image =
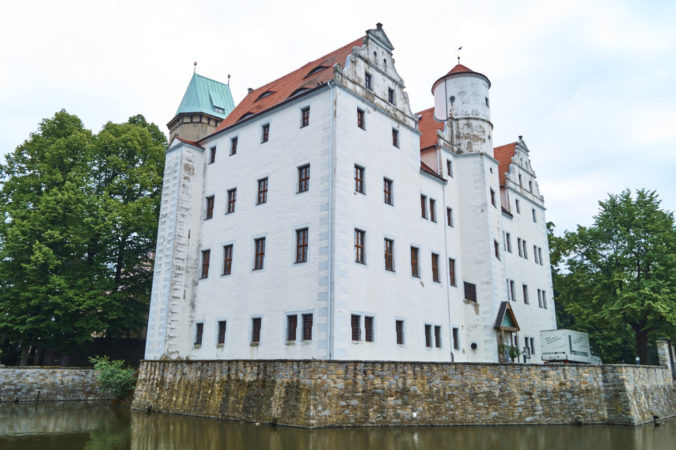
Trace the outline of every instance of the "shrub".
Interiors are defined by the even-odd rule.
[[[94,368],[97,373],[97,378],[100,385],[103,390],[113,395],[116,399],[120,399],[124,398],[134,390],[136,382],[133,368],[125,367],[123,361],[119,360],[111,360],[106,356],[100,357],[95,357],[89,358],[90,362],[94,364]]]

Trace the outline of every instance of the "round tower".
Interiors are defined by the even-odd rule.
[[[471,70],[463,65],[459,64],[433,84],[432,91],[435,102],[434,115],[436,120],[443,121],[450,120],[452,142],[456,150],[462,152],[482,152],[492,155],[493,150],[492,141],[492,131],[493,127],[490,121],[490,111],[489,90],[491,85],[490,81],[485,75]]]

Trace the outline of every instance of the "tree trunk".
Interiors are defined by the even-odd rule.
[[[648,363],[647,359],[648,351],[648,332],[640,328],[642,327],[633,327],[635,335],[636,343],[636,353],[640,360],[640,364],[644,365]]]
[[[26,366],[28,362],[29,354],[31,349],[30,345],[29,347],[22,347],[21,351],[21,355],[19,365],[22,366]]]

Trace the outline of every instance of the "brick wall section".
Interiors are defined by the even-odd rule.
[[[12,402],[16,401],[23,402],[75,400],[79,401],[111,399],[109,395],[103,394],[99,388],[94,370],[82,368],[32,368],[0,368],[0,402]]]
[[[308,427],[488,424],[541,424],[596,423],[636,424],[652,421],[654,415],[664,418],[676,415],[676,390],[667,369],[659,367],[551,365],[509,365],[503,364],[325,361],[147,361],[143,361],[132,408],[210,417]]]

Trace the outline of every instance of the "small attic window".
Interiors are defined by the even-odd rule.
[[[302,93],[308,90],[310,88],[302,87],[301,87],[292,92],[290,96],[289,94],[289,98],[293,97]]]
[[[252,112],[248,112],[244,114],[237,120],[240,121],[254,115]]]
[[[317,73],[322,71],[327,68],[327,66],[321,65],[319,65],[312,69],[304,78],[307,78]]]
[[[222,113],[223,113],[226,111],[222,108],[217,106],[214,106],[213,108],[215,112]]]
[[[273,94],[275,92],[269,90],[264,92],[254,101],[256,102],[264,98]]]

